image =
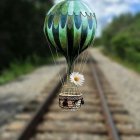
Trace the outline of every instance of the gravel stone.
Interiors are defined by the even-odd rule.
[[[63,63],[62,65],[50,65],[41,67],[37,69],[31,73],[24,76],[19,77],[18,79],[7,84],[3,85],[0,86],[0,126],[1,126],[9,122],[15,114],[17,114],[18,111],[22,110],[25,105],[30,101],[37,97],[43,90],[46,86],[47,85],[51,84],[50,82],[56,75],[56,80],[59,77],[57,73],[64,67]]]
[[[103,55],[100,51],[101,50],[94,48],[96,49],[90,49],[91,53],[95,59],[96,60],[97,60],[99,66],[102,70],[108,80],[112,86],[115,91],[117,92],[118,96],[125,107],[129,112],[133,119],[134,124],[135,122],[135,127],[140,128],[140,75],[137,73],[131,70],[130,70],[123,66],[113,61],[107,57]]]

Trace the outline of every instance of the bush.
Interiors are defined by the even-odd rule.
[[[139,40],[140,32],[139,33],[140,25],[140,14],[137,14],[133,16],[129,14],[125,14],[127,15],[121,15],[120,17],[116,17],[104,30],[102,35],[102,39],[105,53],[114,57],[115,56],[117,61],[117,59],[122,61],[125,63],[126,61],[129,66],[129,64],[134,67],[139,71],[140,71],[140,38]]]
[[[126,60],[131,63],[138,64],[140,65],[140,52],[136,52],[136,51],[130,48],[131,49],[127,49],[126,52]]]
[[[2,70],[10,66],[11,63],[17,59],[18,60],[22,62],[23,61],[30,56],[34,55],[35,54],[41,57],[46,57],[46,60],[49,55],[50,55],[48,47],[44,47],[46,46],[46,40],[43,33],[43,27],[46,10],[49,9],[52,4],[53,3],[49,1],[45,4],[39,1],[42,1],[40,0],[33,1],[23,0],[0,0],[0,65],[0,70]]]
[[[123,34],[120,34],[116,36],[111,40],[112,48],[111,46],[112,50],[112,53],[118,56],[123,59],[125,58],[126,52],[125,50],[128,48],[129,48],[130,44],[128,40],[129,37],[127,35]]]
[[[3,84],[4,84],[12,80],[13,80],[18,77],[24,74],[26,74],[32,71],[39,66],[47,63],[52,62],[52,60],[43,58],[36,55],[34,55],[27,58],[27,59],[22,62],[17,60],[12,62],[9,66],[9,68],[2,71],[0,77],[0,85]]]

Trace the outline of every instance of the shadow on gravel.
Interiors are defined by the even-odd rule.
[[[12,119],[14,116],[14,114],[22,110],[21,102],[17,101],[19,100],[11,97],[12,95],[13,94],[9,95],[8,95],[0,99],[0,127],[11,120],[12,120]]]

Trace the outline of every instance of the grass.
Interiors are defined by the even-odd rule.
[[[0,85],[1,85],[16,79],[18,77],[22,75],[24,75],[31,72],[37,68],[38,67],[42,65],[44,65],[50,63],[52,61],[51,58],[41,58],[35,55],[33,56],[28,58],[23,62],[21,62],[17,61],[17,60],[11,63],[8,69],[6,69],[1,73],[0,78]]]
[[[9,69],[3,71],[2,75],[0,77],[0,84],[4,84],[12,80],[13,80],[21,75],[26,74],[32,71],[33,69],[34,71],[35,66],[33,64],[29,63],[25,63],[21,64],[17,63],[12,63],[9,68]]]
[[[101,48],[101,52],[105,55],[107,56],[111,59],[115,61],[128,68],[140,74],[140,63],[138,64],[133,63],[126,60],[122,60],[122,59],[109,53],[105,50],[103,49],[105,48]]]

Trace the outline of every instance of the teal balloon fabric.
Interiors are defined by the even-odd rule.
[[[45,19],[44,28],[44,32],[48,41],[52,47],[54,47],[61,53],[66,57],[67,62],[68,62],[71,66],[73,62],[81,52],[83,52],[92,42],[95,36],[96,26],[97,28],[97,23],[95,13],[94,13],[89,9],[87,5],[86,5],[80,0],[65,0],[53,6],[47,14]]]

